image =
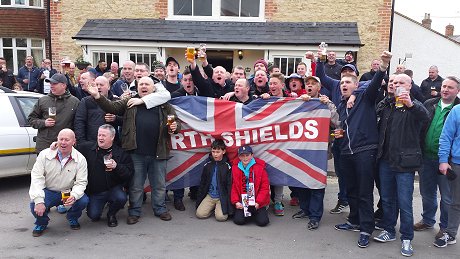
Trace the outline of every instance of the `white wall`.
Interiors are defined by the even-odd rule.
[[[406,69],[410,69],[414,71],[414,82],[419,85],[422,80],[428,77],[428,70],[431,65],[436,65],[439,69],[439,74],[443,77],[452,75],[460,77],[460,66],[458,62],[460,61],[460,45],[447,39],[442,36],[431,31],[395,13],[394,20],[394,25],[392,45],[392,49],[393,57],[391,61],[391,72],[395,71],[399,58],[404,59],[406,53],[412,53],[412,58],[407,59],[405,63]]]

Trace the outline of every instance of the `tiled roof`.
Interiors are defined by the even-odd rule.
[[[89,19],[73,39],[121,40],[134,41],[186,42],[197,42],[240,44],[272,44],[305,45],[311,44],[316,45],[323,41],[331,45],[362,45],[359,36],[357,24],[353,22],[249,22],[198,21],[179,21],[156,19]]]

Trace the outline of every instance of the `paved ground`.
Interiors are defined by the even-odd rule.
[[[333,215],[327,212],[335,205],[338,186],[336,177],[329,177],[325,200],[325,212],[319,229],[315,231],[306,230],[306,220],[295,220],[290,217],[299,208],[287,206],[285,217],[276,217],[271,213],[269,226],[262,228],[253,225],[237,226],[231,222],[218,223],[215,219],[199,220],[194,217],[194,205],[188,198],[184,199],[187,209],[184,213],[177,211],[169,204],[173,220],[169,222],[164,222],[154,216],[148,204],[144,205],[144,215],[137,225],[126,225],[126,210],[119,213],[119,227],[109,229],[104,221],[93,223],[84,215],[80,221],[82,228],[78,231],[70,230],[63,216],[54,211],[50,214],[51,220],[48,231],[41,237],[37,238],[32,237],[33,218],[28,209],[28,197],[29,177],[0,179],[0,252],[0,258],[174,258],[233,258],[237,257],[256,258],[401,258],[399,241],[383,244],[372,242],[367,249],[358,248],[356,244],[358,236],[357,232],[342,232],[334,229],[333,225],[344,221],[347,214]],[[460,245],[453,245],[443,249],[434,248],[432,242],[437,229],[421,232],[416,232],[413,244],[415,252],[414,258],[460,258]],[[421,201],[417,183],[414,195],[414,213],[416,222],[420,219]]]

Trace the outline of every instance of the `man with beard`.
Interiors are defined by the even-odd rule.
[[[192,76],[193,81],[195,85],[198,89],[200,93],[200,95],[209,97],[218,98],[223,97],[227,93],[233,91],[232,87],[226,83],[226,71],[224,67],[220,66],[215,67],[213,70],[212,78],[204,79],[198,67],[197,66],[196,59],[188,60],[190,64],[190,69]]]

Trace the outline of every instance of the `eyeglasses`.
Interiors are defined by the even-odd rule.
[[[145,72],[148,70],[140,69],[136,69],[135,72]]]

